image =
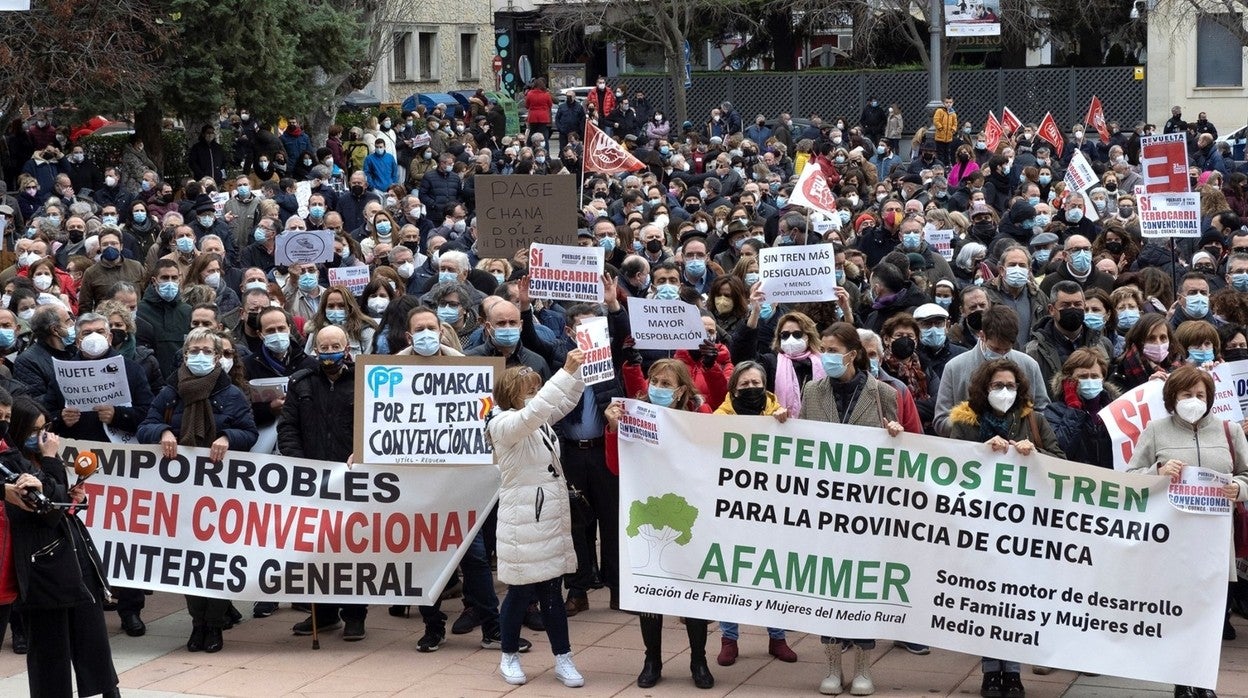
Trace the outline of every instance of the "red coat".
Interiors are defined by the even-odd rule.
[[[13,557],[13,548],[10,535],[10,527],[4,505],[0,504],[0,605],[12,604],[17,600],[19,593]]]
[[[605,117],[615,110],[616,103],[615,97],[613,89],[609,88],[604,90],[603,104],[599,104],[598,91],[596,88],[591,90],[587,98],[588,103],[592,104],[596,107],[599,117]]]
[[[550,125],[552,121],[553,98],[548,90],[530,89],[525,94],[524,101],[528,112],[527,117],[527,123],[531,125]]]

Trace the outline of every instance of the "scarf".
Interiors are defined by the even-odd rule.
[[[912,393],[915,400],[925,399],[929,397],[926,375],[916,352],[904,360],[900,360],[890,354],[884,358],[885,368],[889,374],[905,383]]]
[[[853,378],[847,381],[831,380],[830,385],[838,413],[839,423],[850,424],[851,415],[865,386],[867,376],[866,372],[858,371]]]
[[[1062,382],[1063,398],[1064,403],[1069,407],[1086,413],[1094,425],[1100,427],[1103,423],[1098,413],[1111,401],[1107,393],[1103,391],[1101,395],[1086,400],[1078,393],[1078,381],[1071,379],[1067,379]]]
[[[998,436],[1011,441],[1012,424],[1015,420],[1013,411],[1004,415],[999,416],[990,408],[983,414],[979,415],[979,429],[981,441],[987,441],[992,438]]]
[[[793,415],[799,414],[801,407],[801,387],[793,365],[794,360],[808,360],[812,370],[812,381],[824,378],[825,374],[821,361],[814,358],[811,352],[807,351],[792,357],[782,352],[777,354],[775,384],[776,396],[781,405]]]
[[[177,392],[183,403],[183,411],[179,444],[194,447],[208,447],[217,436],[215,421],[210,400],[212,392],[221,373],[219,365],[210,373],[202,377],[194,376],[185,365],[178,369],[177,378]]]
[[[876,299],[872,305],[873,309],[878,310],[886,308],[896,300],[904,296],[905,290],[899,292],[890,294],[886,294]]]

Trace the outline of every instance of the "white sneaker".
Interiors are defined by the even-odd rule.
[[[573,662],[571,653],[566,653],[555,656],[555,676],[567,687],[582,687],[584,684],[584,678],[578,671]]]
[[[527,682],[527,678],[521,666],[518,653],[502,653],[499,668],[500,673],[508,684],[515,685],[522,685]]]

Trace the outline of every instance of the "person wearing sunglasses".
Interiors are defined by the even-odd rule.
[[[580,687],[585,683],[572,658],[562,586],[563,575],[576,572],[577,560],[571,532],[571,505],[560,457],[560,443],[552,427],[578,404],[585,387],[580,370],[585,354],[576,348],[568,353],[563,368],[542,386],[541,374],[526,366],[507,368],[499,377],[492,393],[497,406],[487,419],[486,431],[501,471],[497,531],[497,577],[510,586],[501,608],[501,647],[500,672],[507,684],[520,685],[528,681],[519,660],[521,627],[531,596],[538,600],[555,661],[555,677],[567,687]]]

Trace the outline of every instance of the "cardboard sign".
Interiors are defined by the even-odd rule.
[[[322,263],[332,261],[334,254],[333,231],[322,230],[299,231],[298,230],[279,232],[275,239],[275,264],[282,266],[294,264]]]
[[[53,359],[56,384],[62,394],[66,408],[85,409],[106,405],[131,405],[131,395],[123,356],[115,356],[103,359],[86,361],[67,361]]]
[[[494,380],[504,369],[503,358],[437,357],[364,355],[356,359],[355,462],[373,465],[420,465],[485,464],[493,462],[493,453],[485,431],[486,419],[494,406],[493,393]]]
[[[1201,234],[1200,193],[1196,192],[1181,193],[1145,194],[1138,196],[1141,235],[1146,238],[1168,237],[1199,238]]]
[[[600,303],[605,301],[602,279],[605,261],[605,249],[597,246],[589,247],[535,244],[530,247],[529,266],[529,296],[535,298],[581,302],[595,302]]]
[[[764,248],[759,251],[759,269],[761,288],[768,303],[795,303],[818,302],[836,299],[835,266],[833,246],[823,244]]]
[[[477,246],[480,256],[510,258],[516,251],[528,249],[532,243],[575,246],[576,240],[578,203],[575,176],[479,175],[474,178],[476,184]]]
[[[360,296],[370,281],[370,269],[366,266],[352,266],[328,268],[327,273],[330,286],[345,286],[353,296]]]
[[[925,238],[930,247],[938,251],[947,262],[952,262],[954,252],[952,246],[955,231],[951,229],[943,230],[937,230],[934,229],[925,231]]]
[[[1190,191],[1188,168],[1186,132],[1141,137],[1140,142],[1140,167],[1144,182],[1145,191],[1149,193],[1174,193]]]
[[[577,348],[584,352],[584,362],[582,366],[582,377],[586,385],[593,385],[613,380],[615,375],[607,317],[592,317],[581,320],[576,329]]]
[[[1083,152],[1077,149],[1073,155],[1064,177],[1068,190],[1082,192],[1095,185],[1099,184],[1099,180]]]
[[[666,300],[652,299],[632,299],[628,306],[631,330],[637,349],[662,350],[696,349],[706,338],[705,329],[697,307],[678,299]]]

